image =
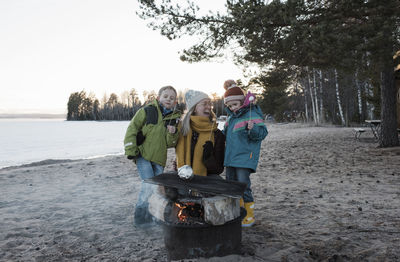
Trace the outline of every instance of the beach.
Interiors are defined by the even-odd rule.
[[[253,193],[255,198],[255,226],[242,229],[242,246],[238,253],[223,257],[188,259],[183,261],[400,261],[400,147],[388,148],[379,148],[370,130],[364,133],[359,140],[354,139],[353,128],[326,126],[316,127],[300,123],[268,124],[269,135],[262,143],[261,156],[257,172],[251,175]],[[123,156],[110,156],[84,160],[49,160],[22,166],[0,169],[0,261],[167,261],[167,252],[165,248],[162,227],[136,228],[133,222],[133,213],[140,186],[140,180],[135,165]],[[166,171],[171,170],[175,151],[170,148]]]

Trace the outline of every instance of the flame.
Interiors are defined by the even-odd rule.
[[[194,207],[195,203],[192,202],[188,202],[184,204],[176,203],[175,204],[179,209],[178,213],[177,214],[178,219],[182,222],[186,222],[189,216],[187,211],[186,213],[185,210],[185,209],[192,208]]]

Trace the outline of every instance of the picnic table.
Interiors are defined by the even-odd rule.
[[[365,121],[369,126],[370,127],[375,138],[375,139],[379,140],[380,139],[381,131],[381,120],[365,120]]]

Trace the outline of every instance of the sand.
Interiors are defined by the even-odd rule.
[[[330,126],[314,127],[301,124],[268,125],[270,133],[262,145],[262,155],[257,173],[252,174],[253,191],[256,203],[255,212],[257,222],[253,227],[242,230],[242,247],[238,254],[221,257],[191,259],[185,261],[400,261],[400,148],[379,149],[370,131],[362,135],[360,141],[355,140],[351,129]],[[133,225],[133,212],[140,184],[136,167],[122,156],[73,161],[44,161],[25,166],[0,169],[0,261],[168,261],[160,226],[141,230]],[[169,150],[169,159],[173,157],[173,151]],[[170,159],[167,170],[171,168]]]

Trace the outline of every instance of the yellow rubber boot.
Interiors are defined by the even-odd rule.
[[[240,198],[240,207],[244,207],[244,202],[243,198]]]
[[[242,227],[250,227],[255,223],[254,212],[254,202],[245,202],[244,205],[245,208],[247,213],[246,217],[242,220]]]

